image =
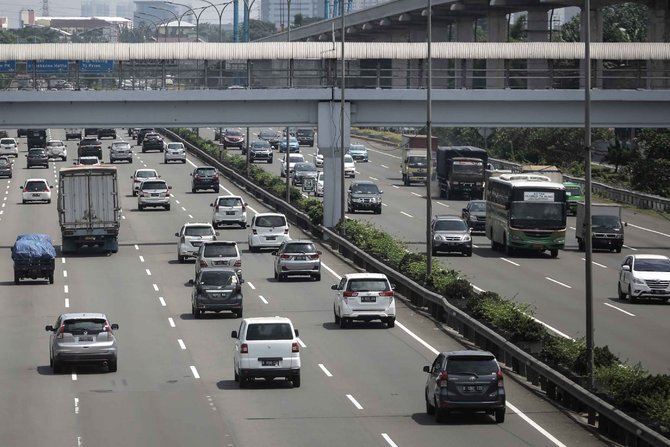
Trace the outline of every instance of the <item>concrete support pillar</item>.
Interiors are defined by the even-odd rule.
[[[590,15],[591,19],[591,42],[603,42],[603,19],[602,10],[592,7]],[[591,84],[593,88],[597,88],[602,89],[603,85],[602,72],[603,74],[603,67],[602,60],[592,60],[591,72],[592,80]],[[584,70],[583,61],[580,62],[582,77],[580,81],[580,87],[584,89]],[[585,27],[581,26],[581,41],[585,43]],[[581,15],[582,19],[580,23],[585,24],[585,14],[582,8]]]
[[[410,79],[417,74],[412,74],[411,65],[411,61],[405,60],[392,60],[392,88],[401,88],[399,89],[411,88]],[[410,35],[406,32],[394,31],[391,35],[389,40],[392,42],[410,42]]]
[[[341,220],[344,214],[342,199],[342,194],[344,186],[341,157],[342,139],[340,121],[341,103],[336,101],[318,103],[317,146],[324,159],[324,187],[323,208],[324,212],[323,223],[325,227],[332,228]],[[345,102],[344,113],[344,147],[346,151],[350,143],[350,103]],[[336,92],[336,98],[341,94]]]
[[[550,38],[550,26],[548,18],[548,10],[543,8],[541,9],[531,9],[527,11],[527,42],[549,42]],[[528,77],[527,86],[528,89],[546,89],[551,88],[548,66],[548,61],[545,59],[528,59],[527,64]]]
[[[496,10],[489,10],[487,17],[487,42],[507,42],[508,29],[507,14]],[[500,59],[490,59],[486,61],[486,84],[488,89],[500,89],[505,88],[506,84],[505,61]]]
[[[471,58],[467,60],[455,60],[455,88],[462,88],[471,89],[473,86],[473,62]],[[475,42],[474,20],[472,18],[458,18],[454,24],[455,42]]]
[[[649,25],[647,35],[647,42],[666,42],[670,41],[670,4],[669,0],[651,0],[648,5]],[[670,82],[665,74],[670,70],[670,63],[667,61],[649,61],[647,71],[647,79],[646,86],[639,86],[651,89],[666,89],[670,87]]]
[[[450,61],[443,59],[433,59],[432,68],[433,73],[432,82],[433,88],[441,88],[439,89],[453,88],[453,84],[450,84],[450,79],[449,75],[450,67]],[[450,24],[446,23],[443,21],[437,21],[433,16],[432,33],[432,42],[448,42],[450,37]]]

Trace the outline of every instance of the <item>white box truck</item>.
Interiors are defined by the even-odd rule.
[[[591,203],[591,210],[592,234],[592,248],[605,249],[620,253],[624,242],[624,225],[621,220],[622,206],[615,204]],[[577,213],[575,229],[576,237],[580,251],[585,251],[585,203],[580,201],[577,205]]]
[[[85,246],[94,247],[100,247],[104,252],[114,253],[118,251],[118,239],[120,224],[120,210],[118,192],[117,171],[116,167],[103,165],[99,166],[88,165],[62,168],[59,174],[59,185],[57,206],[62,237],[61,252],[66,253],[74,252]]]

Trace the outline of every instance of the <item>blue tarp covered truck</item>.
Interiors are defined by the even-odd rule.
[[[15,284],[19,284],[21,280],[27,278],[36,279],[43,278],[48,279],[49,283],[53,284],[54,280],[55,260],[56,252],[49,235],[45,234],[22,234],[17,237],[16,241],[12,247],[12,258],[14,262],[14,280]]]

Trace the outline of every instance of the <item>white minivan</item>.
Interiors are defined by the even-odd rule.
[[[240,389],[256,378],[262,378],[268,380],[280,377],[292,382],[293,387],[300,387],[300,372],[301,364],[300,355],[299,334],[289,318],[275,316],[277,317],[266,317],[246,318],[242,320],[238,331],[232,331],[231,336],[235,341],[234,366],[234,380],[239,382]]]
[[[380,320],[390,328],[395,326],[396,310],[394,295],[394,285],[390,283],[386,275],[379,273],[351,273],[343,276],[338,284],[332,285],[331,289],[335,290],[334,307],[334,321],[342,328],[346,327],[353,320],[364,321]]]

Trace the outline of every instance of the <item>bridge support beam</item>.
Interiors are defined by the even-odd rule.
[[[603,17],[602,10],[592,6],[591,15],[591,42],[603,42]],[[592,88],[603,89],[603,65],[601,60],[592,60],[591,74],[592,76]],[[581,26],[581,41],[585,42],[585,27]],[[584,24],[585,13],[582,8],[581,15],[581,23]],[[582,59],[580,62],[581,72],[584,73],[584,64]],[[582,76],[580,83],[580,88],[584,88],[584,77]]]
[[[323,225],[331,229],[345,216],[342,201],[342,195],[344,187],[341,156],[342,156],[342,136],[344,141],[344,149],[348,149],[350,142],[351,111],[349,102],[344,103],[344,131],[343,136],[340,125],[341,102],[331,101],[318,103],[317,145],[319,153],[323,154],[324,161],[323,170],[324,191],[323,204]]]
[[[549,42],[549,36],[548,9],[544,8],[534,8],[527,11],[527,38],[528,42]],[[550,88],[548,72],[548,62],[544,59],[528,59],[527,64],[528,74],[529,78],[527,84],[527,89],[543,89]]]
[[[495,10],[489,10],[487,17],[487,32],[488,42],[507,42],[507,15],[503,12]],[[506,76],[505,61],[498,59],[490,59],[486,61],[486,69],[487,89],[496,88],[498,89],[505,88],[506,84],[505,80]]]
[[[466,60],[455,60],[455,88],[467,88],[469,89],[473,87],[473,60],[470,59]],[[456,41],[459,42],[475,42],[474,20],[471,18],[460,18],[456,20],[454,25]]]
[[[648,16],[649,14],[649,24],[647,38],[647,42],[668,42],[670,38],[670,0],[654,0],[649,3]],[[667,61],[660,61],[654,60],[650,62],[648,70],[647,84],[646,88],[653,89],[670,88],[670,83],[666,74],[670,68],[670,63]]]

